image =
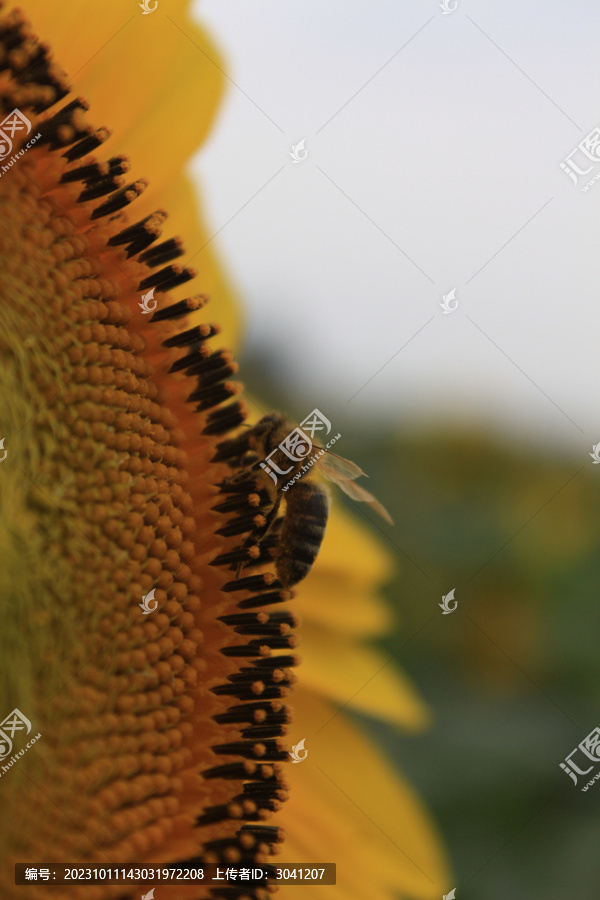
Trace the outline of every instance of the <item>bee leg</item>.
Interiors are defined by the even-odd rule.
[[[249,534],[243,543],[241,548],[245,548],[249,546],[259,544],[268,533],[272,526],[277,516],[282,498],[278,496],[272,508],[266,516],[265,524],[254,528]],[[235,580],[239,580],[242,571],[246,564],[241,562],[237,567]]]
[[[260,460],[257,460],[256,454],[248,452],[238,463],[244,467],[234,474],[223,478],[222,485],[238,485],[243,484],[250,479],[254,479],[255,474],[259,467]]]

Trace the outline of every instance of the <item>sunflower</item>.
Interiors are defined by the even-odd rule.
[[[305,622],[300,685],[293,594],[277,581],[266,541],[251,558],[243,540],[262,513],[261,498],[251,488],[229,491],[231,472],[241,465],[228,451],[248,414],[230,351],[212,347],[219,331],[232,344],[238,332],[230,290],[199,222],[181,166],[209,129],[224,90],[218,51],[188,15],[185,0],[170,0],[168,16],[124,16],[121,4],[101,8],[73,0],[57,16],[48,3],[30,1],[25,15],[7,3],[0,9],[2,127],[0,193],[2,417],[5,444],[0,483],[0,529],[2,620],[1,720],[18,711],[12,730],[0,736],[2,822],[1,897],[38,897],[40,886],[14,888],[14,863],[263,863],[274,858],[339,864],[335,897],[438,897],[447,880],[444,857],[430,822],[413,795],[339,708],[343,705],[417,729],[428,715],[410,687],[361,642],[385,629],[385,612],[375,592],[389,569],[389,559],[363,530],[336,512],[319,566],[300,591]],[[165,234],[165,199],[199,261],[201,293],[191,290],[197,271],[177,262],[185,253],[182,239]],[[136,887],[53,887],[53,897],[133,898]],[[264,897],[264,890],[168,887],[170,898]],[[292,767],[284,737],[292,728],[296,737],[313,734],[309,760]],[[36,744],[10,758],[16,720],[36,730]],[[204,316],[209,295],[218,300],[219,326]],[[82,19],[95,39],[94,51],[78,37]],[[78,95],[55,61],[49,45],[74,76]],[[129,174],[130,160],[145,167],[145,178]],[[112,128],[91,124],[87,109]]]

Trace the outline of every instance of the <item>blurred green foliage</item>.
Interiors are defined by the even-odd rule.
[[[424,735],[408,740],[378,723],[368,722],[388,756],[404,771],[435,813],[453,860],[459,900],[541,899],[546,900],[596,900],[600,895],[600,856],[594,851],[600,839],[600,786],[582,794],[558,765],[600,721],[600,656],[598,649],[600,562],[600,474],[589,460],[534,450],[472,430],[434,428],[417,434],[364,434],[344,447],[372,475],[369,486],[386,503],[396,523],[389,537],[397,547],[400,569],[387,594],[397,614],[397,629],[386,641],[386,649],[411,676],[433,711],[434,727]],[[438,604],[455,587],[456,612],[444,616]]]

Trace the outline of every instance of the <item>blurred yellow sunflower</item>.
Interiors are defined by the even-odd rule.
[[[448,885],[446,862],[434,829],[418,800],[339,708],[356,709],[412,729],[426,725],[427,713],[411,688],[364,643],[386,629],[386,611],[376,591],[389,572],[390,561],[368,534],[336,510],[317,566],[299,591],[303,618],[301,682],[293,690],[297,616],[276,604],[291,600],[262,558],[238,581],[231,569],[255,509],[247,497],[223,499],[218,486],[232,470],[216,460],[217,446],[247,418],[229,351],[208,349],[218,331],[233,345],[239,332],[230,288],[209,245],[183,165],[208,132],[223,91],[222,65],[207,35],[189,17],[187,0],[170,0],[167,13],[142,18],[136,9],[71,0],[59,13],[43,0],[27,0],[26,14],[5,3],[0,14],[1,118],[19,112],[0,151],[0,249],[4,274],[0,307],[1,404],[6,454],[0,474],[1,634],[0,719],[17,709],[41,735],[34,749],[0,769],[0,793],[3,815],[1,897],[38,897],[40,886],[14,888],[14,861],[145,863],[269,861],[274,853],[289,862],[336,862],[338,884],[320,891],[341,898],[438,898]],[[184,255],[180,238],[161,238],[166,200],[175,226],[201,254],[200,294],[189,293],[194,271],[173,261]],[[54,898],[138,897],[135,887],[52,888]],[[261,890],[168,887],[172,899],[208,896],[263,897]],[[284,734],[307,739],[311,752],[302,765],[290,765]],[[201,310],[211,294],[221,326],[208,324]],[[76,83],[77,98],[54,61],[54,52]],[[85,116],[88,103],[96,120],[113,128],[91,126]],[[147,178],[129,178],[129,157]],[[0,766],[13,743],[0,740]],[[301,900],[307,888],[282,888]]]

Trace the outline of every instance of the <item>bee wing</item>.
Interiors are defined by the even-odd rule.
[[[338,484],[343,480],[350,480],[352,481],[361,476],[367,477],[360,467],[351,461],[329,451],[328,450],[319,462],[319,468],[322,473],[331,480]]]
[[[350,497],[355,501],[366,502],[385,520],[390,524],[393,524],[393,520],[385,508],[372,494],[362,487],[354,483],[354,480],[361,476],[367,477],[360,467],[351,461],[328,451],[319,461],[319,469],[323,475],[335,483]]]
[[[339,479],[336,482],[343,492],[356,501],[368,503],[372,508],[376,512],[386,521],[390,524],[394,524],[390,515],[383,505],[369,492],[359,485],[356,484],[352,481]]]

